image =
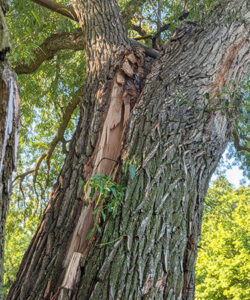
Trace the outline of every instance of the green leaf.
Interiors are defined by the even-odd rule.
[[[79,183],[81,188],[82,188],[84,183],[83,179],[80,179]]]
[[[95,193],[95,188],[93,187],[91,187],[91,191],[89,196],[90,200],[92,200]]]
[[[106,220],[106,215],[102,209],[102,213],[101,211],[102,215],[102,216],[104,223]]]
[[[117,198],[117,192],[115,188],[116,187],[111,187],[110,189],[112,192],[115,198]]]
[[[136,166],[132,164],[130,164],[129,169],[130,178],[132,181],[135,177],[136,171]]]
[[[86,238],[86,240],[89,240],[92,236],[95,230],[94,226],[89,232]]]

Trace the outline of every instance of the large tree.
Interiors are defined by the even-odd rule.
[[[80,118],[64,164],[50,195],[50,200],[38,229],[22,261],[16,280],[11,288],[7,299],[149,299],[193,299],[195,283],[194,271],[197,252],[197,241],[201,227],[203,202],[211,176],[230,138],[241,101],[240,83],[249,76],[250,66],[249,36],[250,28],[250,8],[247,0],[234,1],[227,0],[219,1],[209,14],[203,26],[191,21],[185,21],[178,26],[157,57],[157,52],[142,46],[128,38],[116,0],[85,0],[71,1],[74,9],[58,6],[51,0],[36,2],[78,21],[81,26],[86,63],[86,77],[80,107]],[[34,63],[38,64],[53,55],[53,48],[46,59],[47,47]],[[65,46],[72,38],[65,33]],[[23,71],[27,65],[18,65]],[[109,189],[114,196],[106,194]],[[44,156],[51,155],[48,151]]]

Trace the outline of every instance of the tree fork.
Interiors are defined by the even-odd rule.
[[[87,76],[84,95],[88,95],[88,99],[83,99],[80,120],[68,154],[40,226],[25,255],[15,282],[12,287],[7,299],[57,299],[62,285],[65,293],[76,299],[194,299],[194,273],[198,236],[200,232],[203,203],[209,180],[225,148],[231,134],[236,111],[222,111],[210,106],[215,92],[220,92],[221,87],[229,85],[231,79],[244,79],[250,70],[249,37],[250,16],[247,1],[223,1],[210,18],[211,23],[204,30],[192,22],[183,23],[164,47],[164,51],[154,65],[136,105],[129,119],[121,155],[137,165],[136,177],[129,182],[123,206],[115,219],[110,217],[102,226],[102,232],[98,233],[82,259],[82,248],[74,248],[71,243],[75,241],[73,231],[82,212],[82,188],[79,183],[83,173],[87,176],[101,168],[106,169],[106,161],[99,162],[106,150],[104,128],[109,115],[115,85],[118,95],[123,81],[118,79],[124,61],[131,52],[130,43],[120,20],[118,9],[113,1],[83,1],[73,1],[74,7],[85,33]],[[74,279],[79,285],[69,283],[63,264],[67,267],[71,260],[71,254],[74,258],[71,265]],[[228,13],[237,11],[237,19],[228,21]],[[113,166],[112,161],[108,167],[110,173]],[[97,145],[103,146],[98,152]],[[88,218],[92,218],[90,208]]]

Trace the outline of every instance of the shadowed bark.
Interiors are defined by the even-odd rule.
[[[87,74],[82,103],[80,120],[64,165],[52,193],[42,221],[24,257],[18,273],[7,299],[194,299],[195,276],[194,272],[197,250],[197,241],[200,231],[204,199],[211,176],[230,138],[237,111],[235,104],[241,95],[235,94],[231,80],[243,80],[249,75],[250,67],[249,34],[250,18],[248,1],[222,1],[210,17],[206,29],[193,22],[185,22],[179,26],[148,74],[151,62],[140,49],[132,47],[120,19],[118,7],[114,1],[103,0],[71,1],[80,24],[84,30],[84,42],[86,54]],[[118,181],[127,186],[124,202],[116,217],[100,223],[102,230],[87,241],[86,237],[95,222],[92,212],[95,206],[96,196],[89,205],[85,200],[89,195],[89,189],[83,194],[81,179],[85,181],[98,172],[113,176]],[[136,176],[133,180],[123,173],[121,166],[126,161],[136,166]],[[218,109],[224,96],[221,90],[225,86],[231,93],[229,110]]]

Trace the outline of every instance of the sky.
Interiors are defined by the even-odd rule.
[[[235,166],[228,170],[226,172],[226,177],[230,183],[234,185],[237,189],[240,185],[240,179],[241,181],[244,177],[243,176],[243,172],[236,166]],[[245,185],[246,186],[250,184],[250,183],[248,179]]]
[[[230,168],[232,169],[228,169],[225,171],[225,175],[227,179],[230,183],[234,185],[235,188],[237,188],[242,185],[240,182],[243,179],[247,180],[246,181],[244,185],[246,186],[250,185],[250,181],[246,179],[247,178],[243,176],[243,171],[238,168],[238,166],[233,166]],[[223,160],[228,161],[228,158],[226,157],[227,151],[226,151],[223,156]],[[217,179],[217,175],[215,173],[212,177],[211,181],[213,181]],[[233,157],[229,162],[232,164],[233,160]]]

